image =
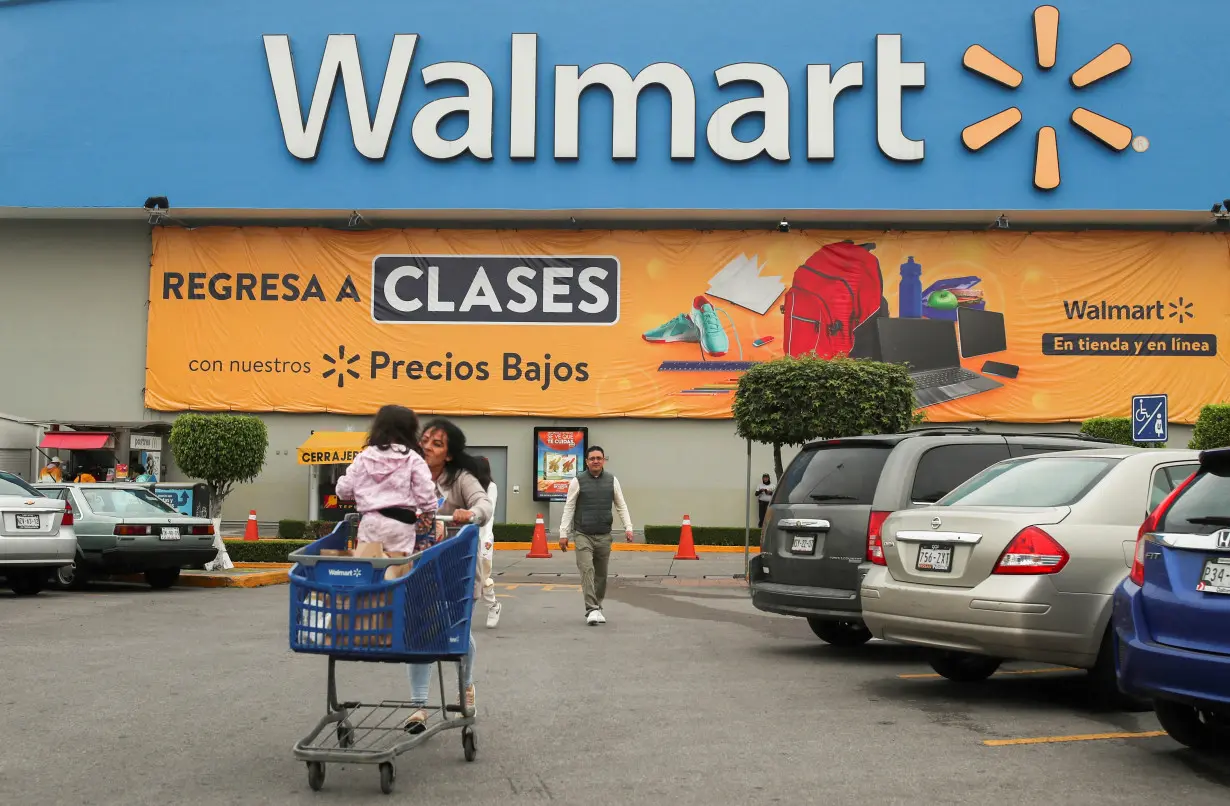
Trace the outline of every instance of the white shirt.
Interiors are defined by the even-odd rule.
[[[570,479],[564,510],[561,518],[560,533],[560,538],[569,538],[573,530],[572,524],[576,503],[580,490],[580,484],[578,478]],[[613,498],[616,511],[625,531],[633,531],[633,525],[618,479],[613,478]]]

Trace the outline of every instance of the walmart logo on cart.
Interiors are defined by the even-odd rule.
[[[359,568],[346,569],[329,568],[326,573],[332,577],[359,578],[364,577],[364,570]]]
[[[425,85],[452,82],[465,87],[465,94],[429,100],[415,113],[410,133],[413,144],[424,157],[441,161],[467,156],[486,161],[494,160],[495,128],[506,125],[509,160],[536,160],[541,87],[553,87],[553,157],[557,160],[580,160],[581,97],[589,88],[602,87],[611,99],[611,159],[634,160],[638,155],[638,101],[648,87],[663,88],[670,97],[669,155],[677,161],[697,158],[698,116],[694,75],[668,59],[647,65],[634,76],[619,63],[597,62],[583,71],[574,63],[540,69],[538,33],[511,34],[509,83],[496,88],[487,71],[463,58],[422,66],[420,78]],[[263,37],[265,61],[286,149],[303,161],[316,160],[336,87],[340,84],[349,112],[350,133],[355,149],[369,160],[385,159],[404,100],[415,93],[410,78],[420,34],[394,34],[387,62],[370,64],[367,76],[360,61],[358,38],[352,34],[329,34],[318,66],[295,61],[289,35],[271,33]],[[712,111],[704,124],[704,142],[715,156],[734,163],[764,158],[785,162],[792,160],[791,125],[791,86],[783,72],[763,62],[737,62],[715,69],[707,80],[720,88],[751,85],[759,91],[749,97],[730,99]],[[906,60],[903,34],[876,34],[874,56],[875,139],[881,153],[892,161],[923,161],[926,140],[907,135],[903,104],[906,90],[922,90],[927,84],[927,63]],[[840,65],[818,63],[806,65],[806,159],[835,159],[835,121],[838,97],[864,87],[866,65],[861,60]],[[1149,148],[1127,126],[1079,106],[1070,116],[1073,126],[1115,151]],[[1013,90],[1023,83],[1024,74],[977,43],[947,64],[962,63],[969,71]],[[1074,89],[1082,90],[1128,67],[1133,58],[1126,45],[1115,43],[1087,61],[1069,76]],[[1034,10],[1032,24],[1039,71],[1056,67],[1060,11],[1044,4]],[[1059,145],[1054,127],[1038,128],[1033,186],[1046,192],[1060,186]],[[964,128],[961,138],[972,152],[982,149],[1023,121],[1022,110],[1013,106]],[[463,112],[466,128],[459,136],[442,136],[443,123]],[[365,88],[378,85],[372,69],[385,75],[373,117]],[[315,89],[309,99],[301,96],[297,76],[309,75],[316,70]],[[745,121],[756,121],[757,136],[746,140],[734,133]],[[987,31],[993,42],[1008,43],[1016,38],[1012,29]],[[507,119],[496,122],[496,94],[503,98]],[[387,41],[365,43],[366,48],[384,50]],[[308,51],[320,46],[303,42]]]

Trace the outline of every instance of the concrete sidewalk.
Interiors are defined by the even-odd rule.
[[[610,578],[678,578],[682,579],[731,578],[737,574],[742,576],[744,569],[743,553],[700,553],[700,560],[673,560],[673,553],[641,552],[612,552],[609,573]],[[580,576],[576,564],[575,551],[561,552],[556,545],[551,545],[551,558],[530,559],[525,556],[525,552],[497,551],[494,556],[493,573],[499,577],[541,580],[548,578],[573,579],[579,580]]]

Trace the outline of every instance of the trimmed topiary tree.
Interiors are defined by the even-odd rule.
[[[210,517],[215,523],[214,546],[219,550],[216,559],[205,566],[207,570],[223,570],[234,567],[221,536],[220,523],[223,502],[236,484],[251,482],[264,466],[268,443],[267,428],[263,421],[254,416],[225,414],[207,415],[191,413],[180,416],[173,424],[169,439],[170,446],[177,465],[188,476],[202,480],[210,487]]]
[[[1203,407],[1194,428],[1193,438],[1189,443],[1188,447],[1195,450],[1207,450],[1215,448],[1230,447],[1230,404],[1211,404]]]
[[[177,417],[170,434],[169,441],[177,465],[186,475],[203,481],[210,487],[210,518],[220,518],[223,503],[235,485],[252,481],[264,466],[268,444],[267,428],[263,421],[254,416],[225,414],[207,415],[191,413]]]
[[[773,445],[775,473],[779,481],[783,473],[781,447],[799,445],[815,440],[879,433],[897,433],[908,429],[915,421],[914,385],[904,366],[840,357],[829,360],[808,356],[799,358],[785,357],[753,366],[740,379],[732,409],[739,437]]]

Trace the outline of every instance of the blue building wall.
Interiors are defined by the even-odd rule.
[[[1035,66],[1032,15],[1039,2],[967,0],[782,0],[766,6],[728,0],[623,0],[613,3],[543,0],[503,3],[462,0],[409,3],[392,0],[186,0],[157,4],[139,0],[0,1],[0,207],[137,207],[150,195],[166,195],[176,208],[461,210],[638,209],[1033,210],[1203,210],[1230,193],[1225,133],[1230,130],[1230,100],[1221,87],[1230,4],[1184,0],[1164,5],[1146,0],[1072,0],[1055,3],[1061,12],[1057,66],[1047,72]],[[351,140],[346,102],[338,84],[316,160],[296,160],[283,142],[262,35],[289,35],[305,114],[328,34],[357,35],[370,107],[375,108],[394,33],[420,34],[387,156],[375,162],[359,154]],[[579,160],[553,158],[553,66],[617,62],[634,74],[653,62],[673,62],[687,70],[696,89],[696,158],[671,160],[668,96],[659,88],[640,98],[638,159],[611,159],[611,97],[598,90],[582,96]],[[734,62],[760,62],[775,67],[789,84],[790,160],[733,163],[714,155],[705,142],[705,123],[719,105],[754,93],[747,86],[718,88],[713,71]],[[489,162],[466,155],[443,162],[422,155],[410,140],[413,115],[431,99],[457,94],[458,84],[424,86],[420,68],[441,61],[465,61],[482,67],[494,86],[494,151]],[[876,35],[901,34],[904,61],[926,63],[926,88],[904,91],[903,132],[926,143],[921,162],[886,159],[876,142]],[[807,160],[806,65],[864,62],[864,85],[837,102],[835,159]],[[537,156],[531,161],[510,159],[510,44],[513,33],[538,33]],[[1073,126],[1068,117],[1080,105],[1121,122],[1150,141],[1147,151],[1113,151]],[[1072,72],[1115,42],[1128,46],[1134,59],[1127,69],[1081,91],[1068,82]],[[960,143],[961,128],[1010,106],[1021,108],[1023,123],[975,154]],[[1063,183],[1049,192],[1032,183],[1036,131],[1046,124],[1057,128]],[[962,67],[962,53],[980,43],[1024,74],[1020,88],[1008,90]],[[760,124],[744,120],[736,133],[753,139]],[[465,120],[455,117],[441,131],[460,135]]]

